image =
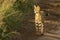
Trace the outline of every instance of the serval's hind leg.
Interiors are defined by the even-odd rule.
[[[41,28],[41,34],[45,33],[44,32],[44,27],[42,23]]]

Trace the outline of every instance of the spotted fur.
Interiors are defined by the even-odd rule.
[[[35,18],[35,23],[36,33],[41,34],[39,33],[43,34],[43,25],[44,27],[42,20],[42,15],[40,9],[40,7],[35,5],[34,4],[34,8]]]

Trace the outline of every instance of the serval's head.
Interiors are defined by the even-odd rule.
[[[39,13],[40,11],[40,7],[37,5],[38,6],[34,5],[34,13]]]

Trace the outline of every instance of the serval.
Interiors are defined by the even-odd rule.
[[[45,26],[43,24],[41,11],[40,12],[40,7],[38,5],[34,5],[34,9],[35,17],[35,22],[36,34],[39,35],[43,34],[43,30],[44,30],[43,26]]]

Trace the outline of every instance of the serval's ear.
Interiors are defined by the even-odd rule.
[[[39,9],[41,8],[37,5],[38,6],[34,5],[34,9]]]
[[[37,6],[37,9],[40,10],[40,6]]]
[[[35,4],[34,7],[35,10],[37,8]]]

